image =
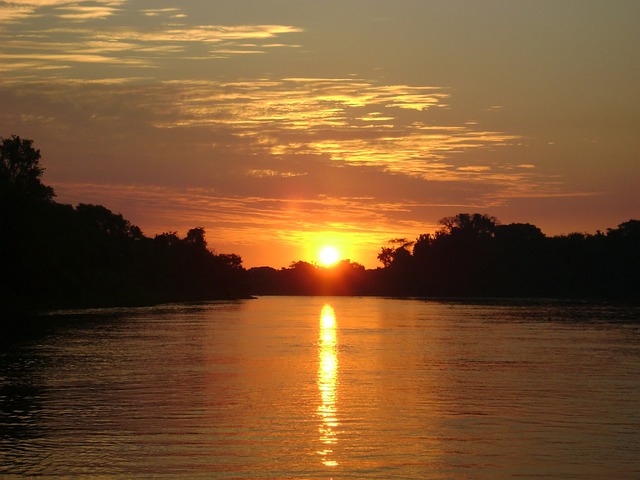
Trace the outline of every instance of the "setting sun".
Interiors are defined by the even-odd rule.
[[[336,248],[331,246],[324,246],[320,251],[318,256],[321,264],[325,266],[330,266],[337,262],[340,258],[340,254]]]

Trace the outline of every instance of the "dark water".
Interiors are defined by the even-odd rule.
[[[41,328],[21,338],[6,336],[0,341],[0,476],[11,478],[204,478],[259,479],[274,478],[467,479],[536,478],[571,479],[640,478],[640,308],[553,303],[487,304],[446,303],[369,298],[265,297],[248,301],[84,312],[44,318],[56,328]]]

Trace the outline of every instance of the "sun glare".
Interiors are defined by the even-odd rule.
[[[334,264],[340,259],[340,255],[338,251],[335,247],[329,246],[325,246],[320,250],[319,255],[319,259],[321,264],[325,266],[329,266]]]

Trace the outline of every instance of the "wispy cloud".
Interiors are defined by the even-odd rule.
[[[437,111],[449,108],[451,93],[448,88],[429,85],[386,84],[356,77],[330,78],[295,77],[251,79],[227,82],[216,80],[174,79],[175,70],[162,68],[177,60],[198,64],[222,57],[264,53],[287,44],[273,41],[303,31],[296,26],[272,24],[256,25],[195,25],[179,18],[183,10],[176,7],[137,10],[135,3],[122,0],[79,2],[60,0],[24,1],[15,4],[52,18],[49,29],[43,29],[24,19],[18,27],[0,32],[0,70],[7,74],[3,85],[20,84],[21,89],[36,89],[39,95],[66,99],[92,110],[85,116],[95,122],[105,110],[111,122],[115,121],[113,108],[108,107],[122,97],[121,116],[128,108],[155,129],[210,130],[225,138],[226,154],[251,152],[264,158],[323,158],[339,164],[372,168],[389,173],[445,182],[502,182],[522,189],[523,179],[536,177],[535,169],[513,169],[511,164],[486,164],[468,154],[509,145],[519,140],[517,136],[485,129],[466,118],[456,124],[441,121]],[[258,179],[281,178],[305,173],[267,165],[248,165],[244,175]],[[90,82],[124,78],[122,68],[131,75],[149,80],[98,84]],[[147,19],[140,24],[130,23],[129,15]],[[38,78],[45,69],[52,73],[47,79]],[[34,118],[51,116],[33,112]]]
[[[364,191],[382,198],[393,183],[388,179],[404,177],[413,179],[408,187],[400,181],[394,189],[405,197],[448,204],[456,197],[467,205],[502,205],[511,198],[556,194],[564,189],[562,181],[523,161],[520,144],[526,141],[516,135],[486,129],[451,115],[450,89],[431,86],[390,85],[359,78],[264,78],[227,82],[216,80],[157,81],[143,76],[135,78],[117,76],[92,80],[70,79],[25,80],[8,76],[0,80],[0,93],[5,92],[4,105],[20,104],[21,114],[28,115],[32,126],[47,118],[47,131],[56,130],[58,135],[83,135],[88,149],[104,142],[104,138],[118,138],[118,145],[136,145],[140,140],[150,146],[146,156],[157,158],[153,172],[164,177],[184,161],[190,176],[184,183],[219,185],[228,193],[246,194],[256,190],[268,196],[279,190],[285,196],[294,191],[305,195],[329,192],[336,195],[339,184],[350,185],[359,196]],[[176,152],[188,149],[190,160],[183,160],[180,155],[167,156],[172,147]],[[107,62],[109,57],[91,53],[90,61]],[[86,48],[109,48],[100,44],[89,44]],[[496,158],[495,151],[515,152],[511,155],[503,153]],[[365,173],[376,177],[362,182]],[[52,52],[61,47],[52,44]]]
[[[254,243],[255,248],[281,237],[280,246],[326,235],[352,235],[363,243],[428,231],[429,222],[462,211],[490,211],[497,216],[511,208],[524,208],[523,213],[543,210],[560,219],[558,205],[564,205],[566,218],[574,219],[590,191],[622,191],[589,200],[605,216],[607,208],[630,211],[634,196],[634,134],[632,61],[620,54],[638,32],[619,19],[633,18],[631,6],[607,18],[616,28],[602,29],[595,16],[584,14],[568,26],[573,35],[555,35],[558,9],[538,9],[532,22],[515,10],[497,12],[502,22],[463,22],[457,10],[433,17],[431,9],[384,8],[384,26],[368,14],[353,16],[341,2],[323,2],[316,10],[293,7],[280,12],[255,1],[252,12],[232,1],[170,2],[130,0],[0,0],[0,123],[6,136],[15,133],[33,139],[42,152],[48,182],[57,183],[61,201],[93,201],[117,210],[152,233],[204,224],[218,238]],[[520,34],[500,30],[496,25],[518,25]],[[469,49],[465,39],[478,37],[483,42]],[[531,81],[531,66],[542,70],[536,83]],[[589,208],[582,208],[582,219],[597,214]],[[560,49],[535,49],[542,42]],[[568,7],[560,13],[575,17]],[[506,36],[516,43],[504,46]]]
[[[65,183],[54,183],[57,192],[72,203],[89,202],[107,205],[115,212],[127,212],[126,217],[141,227],[149,236],[168,231],[176,231],[183,236],[190,227],[204,226],[212,248],[222,252],[231,251],[241,254],[251,266],[259,265],[262,260],[253,256],[260,248],[277,243],[281,248],[269,250],[268,263],[273,266],[284,266],[293,260],[314,258],[319,243],[329,241],[339,245],[347,257],[373,267],[375,263],[374,252],[400,233],[410,238],[416,238],[418,234],[435,231],[439,225],[428,220],[436,209],[449,208],[458,211],[493,208],[500,206],[492,196],[476,204],[442,203],[423,203],[415,201],[398,201],[382,202],[376,197],[354,197],[318,196],[311,198],[289,198],[262,196],[224,196],[211,189],[197,188],[173,188],[141,184]],[[581,197],[594,195],[590,193],[540,194],[540,198]]]
[[[8,22],[13,22],[25,20],[29,17],[40,17],[47,16],[70,20],[88,20],[103,19],[112,15],[118,10],[120,6],[126,3],[126,0],[96,0],[83,2],[80,6],[77,1],[71,0],[12,0],[8,2],[0,2],[0,20]]]
[[[70,5],[58,8],[58,16],[62,19],[84,21],[89,20],[104,19],[116,13],[118,9],[112,6],[93,5],[93,6]]]
[[[82,63],[106,63],[116,66],[131,68],[161,67],[174,60],[189,60],[193,62],[204,62],[240,55],[262,53],[287,46],[285,42],[273,42],[285,35],[303,31],[295,26],[270,24],[260,25],[225,25],[193,24],[179,8],[137,9],[136,3],[123,0],[99,0],[83,2],[61,0],[25,1],[0,3],[0,19],[4,24],[0,29],[0,53],[7,64],[2,70],[23,76],[45,68],[69,68],[61,76],[65,78],[87,78],[88,72],[80,68]],[[104,72],[94,72],[88,77],[109,76]],[[147,17],[143,23],[135,21]],[[165,73],[170,70],[165,68],[161,71]]]
[[[448,107],[449,89],[430,86],[382,85],[355,78],[313,79],[296,79],[264,80],[230,83],[208,82],[167,82],[167,87],[175,90],[179,102],[172,103],[172,112],[156,125],[161,128],[187,128],[191,127],[226,128],[236,136],[251,140],[253,147],[274,156],[299,155],[316,155],[347,164],[378,167],[393,173],[419,176],[432,180],[451,181],[476,179],[485,183],[494,177],[502,181],[509,177],[514,181],[522,181],[522,173],[494,166],[459,163],[470,160],[453,160],[453,156],[470,151],[494,148],[515,143],[518,136],[479,129],[478,125],[433,125],[433,110]]]
[[[85,64],[100,63],[111,63],[125,65],[145,65],[144,61],[134,58],[118,59],[103,55],[87,51],[84,53],[67,53],[63,54],[43,53],[5,54],[0,53],[0,59],[12,61],[13,60],[31,60],[35,63],[28,63],[20,62],[13,65],[18,65],[23,66],[32,65],[36,65],[40,68],[46,67],[55,68],[62,68],[66,67],[68,63],[81,63]]]
[[[174,137],[190,137],[189,132],[199,132],[200,139],[215,138],[206,148],[222,156],[240,156],[244,158],[242,166],[227,164],[220,168],[255,179],[297,178],[325,165],[369,168],[392,175],[402,175],[433,182],[490,185],[495,199],[535,192],[552,192],[560,188],[557,179],[544,178],[533,164],[523,164],[519,159],[488,162],[486,158],[494,149],[513,148],[523,140],[515,135],[483,129],[477,124],[442,122],[439,110],[449,109],[449,89],[430,86],[387,85],[355,78],[311,79],[263,79],[234,82],[208,81],[179,81],[157,82],[143,78],[127,80],[124,76],[110,79],[41,81],[32,85],[9,78],[0,81],[7,89],[20,88],[22,97],[30,91],[34,98],[42,98],[28,113],[35,118],[49,118],[57,116],[59,125],[75,125],[73,129],[84,129],[87,121],[100,126],[102,132],[147,129],[159,131],[171,130]],[[109,62],[109,56],[88,54],[78,57],[78,61]],[[72,118],[59,108],[61,99],[74,106]],[[55,111],[42,109],[50,103]],[[108,48],[91,44],[87,48]],[[35,55],[28,60],[38,61]]]
[[[23,5],[12,3],[0,2],[0,23],[6,23],[15,22],[25,18],[32,14],[35,9],[31,6],[27,5]]]
[[[180,9],[176,8],[158,8],[156,9],[146,9],[142,10],[143,14],[149,17],[166,16],[172,18],[183,18],[186,16]]]
[[[321,197],[302,199],[293,199],[262,197],[226,197],[205,189],[170,189],[166,187],[143,185],[74,183],[56,183],[56,191],[72,202],[91,202],[107,205],[115,212],[128,210],[127,218],[141,226],[147,235],[177,230],[180,235],[195,226],[205,226],[211,247],[219,251],[231,251],[242,254],[254,251],[260,246],[277,241],[288,248],[270,254],[271,265],[285,265],[294,260],[313,257],[306,249],[314,248],[321,239],[330,239],[335,243],[342,243],[343,254],[356,261],[365,262],[373,266],[370,251],[378,248],[400,231],[418,235],[431,225],[404,217],[414,209],[411,205],[399,203],[381,203],[370,197]],[[144,223],[137,223],[135,209],[144,213]],[[249,256],[249,263],[256,264]],[[129,208],[135,204],[134,212]]]
[[[144,42],[176,42],[181,43],[190,42],[209,44],[232,40],[265,39],[274,38],[285,33],[297,33],[303,30],[292,26],[276,25],[233,25],[229,26],[215,25],[205,25],[195,26],[179,25],[171,28],[153,30],[149,31],[127,30],[114,31],[110,33],[111,39]]]

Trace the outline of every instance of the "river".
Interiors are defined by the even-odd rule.
[[[588,303],[546,302],[453,302],[347,297],[262,297],[252,300],[61,312],[41,318],[37,327],[0,339],[0,475],[9,478],[109,478],[332,479],[484,479],[525,478],[565,479],[640,478],[640,308]]]

